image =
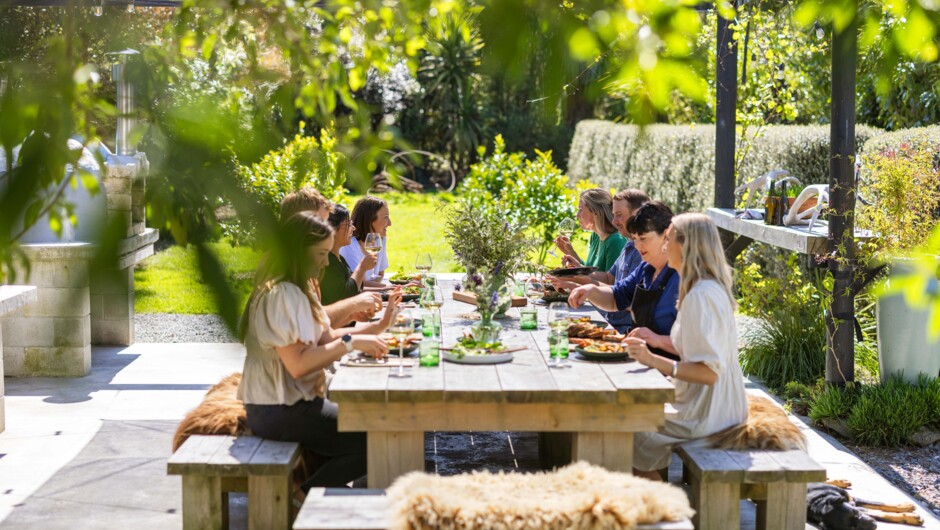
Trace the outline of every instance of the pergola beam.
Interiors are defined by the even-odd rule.
[[[738,50],[732,27],[734,21],[726,19],[719,13],[717,20],[716,110],[715,167],[715,181],[714,198],[715,208],[734,208],[736,132],[737,63]],[[737,9],[737,2],[733,2],[733,7]]]
[[[125,6],[132,4],[137,7],[178,7],[182,4],[181,0],[82,0],[0,0],[0,7],[84,7],[91,8],[98,5],[111,6]]]
[[[831,75],[830,173],[829,186],[830,199],[829,224],[830,253],[828,265],[834,280],[832,295],[831,312],[827,317],[827,332],[826,381],[830,384],[841,385],[854,380],[854,346],[855,294],[852,287],[855,268],[854,216],[856,191],[855,172],[856,147],[855,134],[855,103],[857,40],[857,0],[851,0],[851,6],[856,11],[850,23],[840,30],[834,28],[832,44]]]

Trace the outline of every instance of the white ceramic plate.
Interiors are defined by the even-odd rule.
[[[442,354],[445,361],[460,364],[496,364],[510,362],[513,358],[513,352],[482,355],[466,355],[459,357],[451,351],[443,351]]]

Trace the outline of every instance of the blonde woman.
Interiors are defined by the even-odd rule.
[[[735,302],[732,293],[732,274],[724,256],[717,230],[709,218],[703,214],[689,213],[674,217],[666,232],[665,245],[669,266],[679,272],[678,315],[669,335],[680,360],[672,360],[651,352],[644,340],[634,337],[625,339],[630,356],[642,364],[658,370],[671,378],[676,386],[675,412],[667,413],[665,425],[656,433],[637,433],[634,438],[634,474],[658,480],[668,466],[673,448],[678,444],[699,443],[704,437],[747,421],[748,411],[742,371],[738,363],[737,332],[734,316]]]
[[[298,442],[305,447],[329,459],[303,485],[304,491],[313,486],[340,487],[366,474],[366,433],[337,432],[337,405],[327,399],[325,369],[345,354],[356,349],[374,357],[384,357],[388,352],[387,344],[374,334],[385,330],[397,315],[399,296],[390,297],[388,308],[379,322],[360,325],[345,333],[332,330],[329,319],[319,300],[318,281],[327,265],[333,242],[333,230],[313,212],[300,212],[281,223],[277,249],[263,262],[256,287],[249,299],[242,321],[241,331],[247,353],[238,394],[245,404],[248,425],[254,434],[267,439]]]
[[[556,246],[563,252],[562,263],[564,267],[578,267],[582,266],[595,267],[600,271],[607,272],[616,261],[626,243],[626,239],[619,234],[614,224],[613,199],[608,191],[598,188],[594,188],[582,192],[579,199],[577,216],[581,229],[593,232],[590,238],[587,258],[583,261],[572,246],[568,237],[560,236],[555,240]]]

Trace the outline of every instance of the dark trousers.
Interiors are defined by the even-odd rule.
[[[337,405],[329,400],[318,398],[312,401],[300,401],[293,405],[262,405],[246,404],[247,422],[254,434],[265,439],[297,442],[306,448],[329,459],[305,481],[302,487],[305,492],[311,487],[343,487],[349,482],[364,476],[367,470],[366,459],[366,433],[337,432]]]

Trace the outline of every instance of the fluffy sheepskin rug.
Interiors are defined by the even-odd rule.
[[[191,435],[198,434],[208,435],[215,434],[235,436],[250,434],[250,430],[247,426],[247,417],[243,402],[236,397],[239,383],[241,379],[241,373],[236,372],[224,378],[218,383],[210,388],[202,402],[185,416],[179,425],[174,435],[173,442],[174,453]]]
[[[650,481],[624,473],[614,472],[583,462],[578,462],[553,472],[530,474],[494,474],[487,471],[444,477],[415,472],[400,477],[387,491],[391,507],[393,530],[468,529],[492,530],[591,529],[632,529],[637,525],[690,518],[694,513],[683,490],[670,484]]]
[[[749,449],[768,450],[793,450],[797,449],[806,451],[806,438],[797,426],[790,422],[784,410],[774,402],[764,397],[748,395],[749,417],[745,424],[722,431],[709,437],[712,447],[724,450],[745,450]]]

